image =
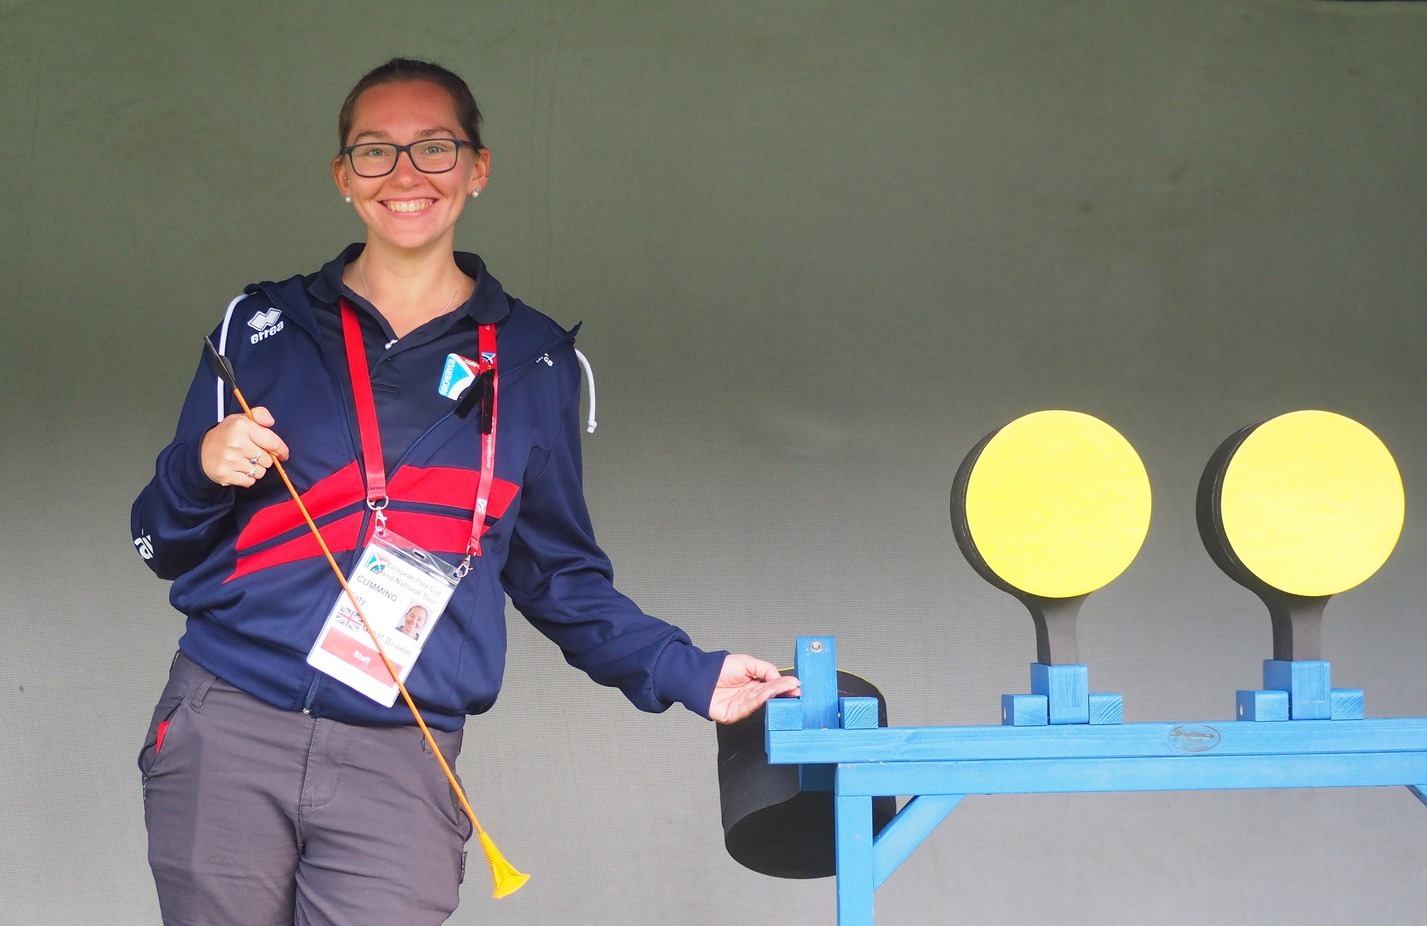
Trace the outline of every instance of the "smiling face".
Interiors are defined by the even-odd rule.
[[[394,171],[382,177],[368,178],[355,174],[347,157],[339,154],[332,163],[334,179],[342,194],[349,197],[368,230],[367,245],[412,252],[453,249],[454,228],[467,198],[486,183],[490,160],[488,149],[461,147],[456,168],[446,173],[428,174],[416,169],[407,153],[399,154]],[[470,141],[461,127],[451,97],[441,86],[423,80],[382,84],[367,89],[356,99],[350,132],[343,145],[361,142],[384,142],[404,145],[426,138],[451,138]]]
[[[426,608],[414,604],[405,614],[400,629],[402,633],[412,637],[423,628],[426,621],[427,613]]]

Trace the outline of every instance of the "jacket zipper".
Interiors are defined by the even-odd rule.
[[[510,369],[503,375],[511,375],[541,361],[553,366],[549,353],[572,340],[568,333],[562,337],[555,337],[543,345],[539,352]],[[393,466],[393,472],[401,467],[418,445],[455,413],[454,408],[435,422],[413,442]],[[323,673],[314,671],[312,681],[304,698],[302,710],[303,715],[310,715],[322,682]],[[358,539],[366,537],[374,515],[372,509],[364,504],[364,514],[359,528]],[[349,413],[344,416],[355,454],[360,454],[358,438],[354,431],[351,417]],[[324,355],[320,336],[306,331],[305,326],[297,325],[317,343],[319,356]],[[360,549],[355,547],[351,552],[354,559],[346,565],[350,571],[360,553]],[[347,394],[340,382],[336,382],[339,396]],[[335,372],[328,366],[329,376],[336,380]],[[276,303],[271,294],[264,291],[270,302]]]

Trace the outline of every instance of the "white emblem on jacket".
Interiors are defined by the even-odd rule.
[[[250,336],[250,343],[254,344],[283,330],[285,324],[281,319],[281,311],[273,307],[265,311],[257,312],[246,322],[256,333]]]

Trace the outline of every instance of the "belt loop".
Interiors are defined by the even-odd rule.
[[[205,671],[205,677],[195,690],[188,700],[192,709],[196,712],[201,709],[204,699],[217,679],[213,674]]]

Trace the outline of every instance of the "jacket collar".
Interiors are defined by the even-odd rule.
[[[454,256],[458,269],[477,282],[472,296],[458,310],[468,315],[478,324],[499,323],[509,314],[509,301],[500,283],[490,274],[481,258],[475,254],[457,251]],[[335,258],[306,280],[307,290],[313,300],[334,306],[340,299],[342,288],[341,278],[346,265],[357,258],[364,250],[365,244],[353,243],[348,246]]]
[[[572,343],[579,326],[567,332],[552,324],[530,324],[504,325],[515,307],[521,307],[521,319],[543,318],[506,294],[501,285],[486,269],[482,260],[472,253],[454,252],[458,268],[477,281],[473,297],[459,309],[480,324],[495,323],[501,326],[502,367],[513,373],[522,366],[563,344]],[[343,268],[361,253],[364,245],[357,243],[351,245],[316,273],[308,276],[296,276],[284,281],[250,284],[245,291],[250,294],[261,292],[288,318],[306,330],[315,338],[321,338],[313,306],[317,304],[336,305],[341,295],[341,276]]]

